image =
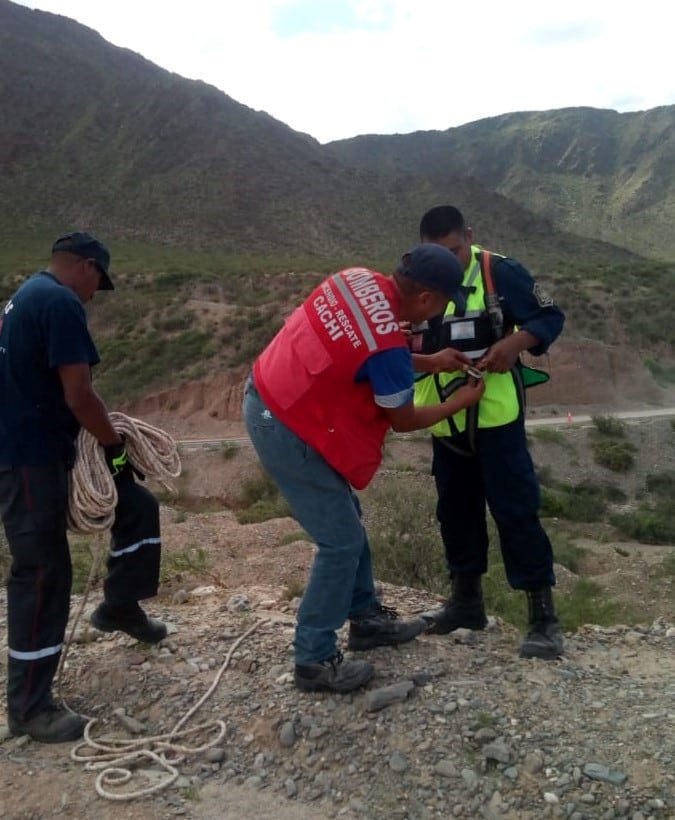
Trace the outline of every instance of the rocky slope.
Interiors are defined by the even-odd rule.
[[[257,629],[239,645],[219,685],[186,727],[210,722],[212,729],[181,741],[192,748],[215,738],[214,720],[224,721],[224,736],[203,752],[187,756],[173,785],[157,794],[119,805],[95,795],[96,774],[68,757],[69,747],[45,747],[20,739],[7,739],[0,747],[0,774],[7,820],[58,816],[230,818],[268,817],[536,820],[547,818],[652,820],[675,817],[673,762],[675,758],[675,626],[662,617],[640,628],[589,626],[567,637],[566,658],[554,663],[517,659],[515,630],[493,620],[485,633],[458,632],[450,636],[427,636],[398,649],[378,649],[367,654],[378,671],[368,690],[344,697],[300,693],[292,686],[290,646],[297,600],[287,601],[278,586],[247,586],[234,591],[205,586],[178,592],[152,609],[172,624],[172,634],[157,648],[142,647],[122,635],[100,636],[87,628],[80,629],[69,653],[62,689],[71,705],[98,719],[92,735],[136,740],[169,732],[213,683],[235,641],[257,622]],[[384,599],[408,613],[434,602],[431,597],[415,590],[386,587]],[[108,788],[112,793],[155,785],[163,776],[157,766],[141,763],[130,784]],[[376,709],[384,687],[398,686],[402,698]]]

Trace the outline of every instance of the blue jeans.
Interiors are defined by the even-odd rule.
[[[366,532],[361,520],[360,504],[349,483],[326,462],[324,458],[277,419],[265,405],[253,385],[249,383],[244,393],[243,412],[248,433],[263,466],[278,486],[296,519],[316,544],[317,548],[307,585],[298,612],[294,643],[296,663],[302,665],[320,662],[334,656],[337,651],[337,630],[350,618],[361,614],[378,605],[374,589],[371,554]]]

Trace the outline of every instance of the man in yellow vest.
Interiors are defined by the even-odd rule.
[[[486,503],[496,523],[508,581],[513,588],[527,592],[530,628],[520,647],[520,656],[553,659],[563,653],[563,641],[551,594],[555,581],[551,543],[538,518],[540,497],[538,482],[527,446],[524,421],[524,389],[519,357],[524,350],[541,356],[561,332],[565,316],[520,262],[494,254],[482,254],[460,211],[452,206],[437,206],[426,213],[420,222],[421,241],[445,246],[458,257],[464,269],[463,298],[449,303],[444,315],[435,318],[420,336],[412,336],[413,364],[417,371],[425,371],[425,355],[441,349],[455,350],[455,371],[438,374],[420,373],[416,384],[415,403],[423,407],[445,399],[466,382],[466,367],[475,367],[484,373],[485,393],[478,404],[430,427],[433,445],[433,472],[438,494],[437,513],[451,581],[451,595],[441,609],[424,613],[432,633],[445,634],[459,628],[484,629],[487,623],[480,579],[487,569],[488,542]]]

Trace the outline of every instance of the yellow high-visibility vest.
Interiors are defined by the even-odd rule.
[[[477,427],[484,428],[501,426],[516,420],[521,412],[522,391],[514,373],[486,373],[484,377],[485,383],[485,391],[478,405]],[[484,284],[479,261],[480,246],[472,246],[471,261],[464,273],[463,285],[468,289],[466,310],[462,321],[470,323],[484,315],[486,310]],[[416,380],[414,403],[419,406],[437,405],[443,398],[440,392],[456,379],[458,387],[465,382],[465,374],[461,371],[454,371],[449,373],[429,374]],[[433,436],[446,437],[463,432],[466,428],[467,410],[461,410],[449,420],[443,420],[428,428]],[[457,327],[456,307],[454,302],[449,302],[444,315],[444,324],[451,322]],[[474,351],[476,359],[482,355],[482,351]]]

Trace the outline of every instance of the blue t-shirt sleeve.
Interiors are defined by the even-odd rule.
[[[403,406],[412,401],[414,393],[414,377],[411,353],[408,348],[395,348],[377,353],[367,359],[358,372],[355,381],[362,381],[367,379],[370,383],[373,391],[375,403],[380,407],[394,409]]]
[[[96,365],[100,359],[95,345],[88,330],[85,311],[78,299],[65,294],[51,300],[46,309],[45,338],[49,368],[55,368],[66,365],[79,364]]]
[[[506,325],[517,325],[520,329],[529,331],[540,343],[529,351],[535,356],[542,355],[561,333],[565,319],[563,311],[555,304],[553,300],[525,268],[514,259],[506,258],[495,263],[493,272],[495,287],[500,297]]]

